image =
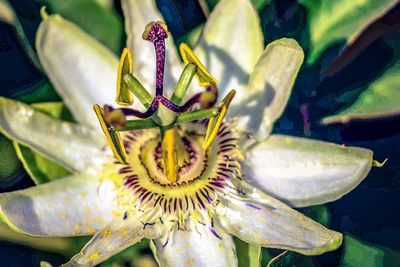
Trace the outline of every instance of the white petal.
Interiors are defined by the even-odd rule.
[[[80,172],[89,171],[96,169],[106,160],[105,155],[101,150],[105,145],[105,138],[94,131],[84,126],[66,122],[59,121],[50,117],[45,114],[35,110],[31,107],[20,102],[0,97],[0,131],[8,137],[33,149],[71,170]]]
[[[219,228],[215,228],[218,237],[212,233],[209,227],[199,224],[195,229],[192,225],[191,229],[183,230],[174,230],[168,240],[168,243],[165,238],[154,240],[155,248],[155,255],[160,266],[167,267],[174,267],[187,266],[200,267],[204,266],[223,267],[227,266],[232,267],[237,266],[237,262],[235,246],[231,237]]]
[[[96,40],[80,29],[79,27],[57,15],[52,15],[42,21],[38,29],[36,36],[36,46],[40,62],[57,91],[61,96],[74,116],[76,120],[84,124],[92,126],[100,130],[97,119],[92,107],[95,103],[101,105],[114,103],[116,88],[116,79],[117,75],[118,61],[114,54]]]
[[[147,24],[152,21],[163,21],[163,17],[158,10],[154,0],[125,0],[121,2],[125,18],[125,25],[128,39],[127,44],[128,48],[132,51],[133,57],[133,70],[134,74],[149,91],[154,93],[156,73],[156,61],[154,48],[153,44],[141,38]],[[166,91],[172,92],[176,85],[176,83],[182,70],[181,66],[181,62],[176,50],[172,35],[170,34],[166,41],[166,58],[164,82],[164,87]],[[168,96],[168,93],[164,94]]]
[[[114,219],[109,225],[97,233],[85,246],[80,253],[76,254],[70,261],[63,266],[67,267],[90,266],[94,266],[106,260],[112,256],[138,242],[143,238],[150,239],[158,238],[162,233],[159,224],[152,225],[148,225],[144,228],[142,223],[136,218],[128,218],[129,219],[118,218]]]
[[[253,148],[247,153],[242,166],[244,175],[251,183],[271,195],[292,206],[300,207],[321,204],[338,199],[356,187],[366,176],[371,168],[372,160],[372,151],[363,148],[349,147],[318,141],[301,138],[277,135],[273,135]]]
[[[239,200],[227,196],[221,199],[222,205],[220,205],[217,211],[220,215],[219,219],[222,226],[225,230],[246,242],[264,247],[275,248],[293,251],[306,255],[318,255],[338,248],[342,241],[342,234],[328,229],[285,205],[243,182],[241,190],[249,200]]]
[[[203,33],[194,51],[195,53],[210,72],[219,82],[220,96],[222,97],[231,89],[237,89],[239,92],[247,83],[249,75],[252,71],[263,49],[263,37],[257,13],[249,0],[221,0],[210,15],[203,30]]]
[[[286,105],[291,94],[292,88],[299,70],[304,58],[304,54],[302,49],[294,39],[283,38],[273,42],[268,45],[259,59],[253,71],[250,76],[249,82],[244,90],[238,91],[232,103],[232,106],[228,114],[231,117],[235,116],[239,117],[237,127],[241,130],[257,134],[259,139],[265,139],[270,133],[274,123],[281,115]]]
[[[0,194],[1,219],[16,231],[29,235],[50,237],[55,236],[71,236],[92,234],[99,229],[102,229],[113,217],[113,211],[115,208],[113,204],[114,195],[114,184],[108,181],[100,182],[98,178],[91,176],[79,175],[77,176],[71,176],[53,181],[49,183],[18,191]]]

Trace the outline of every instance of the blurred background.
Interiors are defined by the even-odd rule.
[[[378,0],[351,1],[347,0],[252,0],[260,18],[266,44],[281,37],[295,38],[303,48],[306,54],[305,62],[300,72],[287,108],[275,127],[274,132],[318,139],[343,144],[365,147],[374,150],[374,159],[380,162],[387,161],[381,168],[373,168],[367,178],[353,191],[341,199],[330,204],[301,209],[303,213],[336,230],[345,233],[344,245],[337,251],[314,257],[306,257],[289,252],[271,265],[274,266],[400,266],[400,54],[400,1]],[[82,28],[119,55],[124,46],[126,39],[120,1],[98,0],[0,0],[0,95],[20,100],[29,104],[52,101],[61,101],[48,79],[38,70],[34,46],[35,32],[41,20],[39,12],[41,6],[46,5],[49,13],[58,13]],[[0,266],[39,266],[40,259],[60,264],[82,247],[86,239],[39,239],[22,237],[9,231],[4,225],[0,225]],[[194,45],[208,16],[218,1],[214,0],[157,0],[157,6],[163,15],[176,43],[185,42]],[[5,192],[33,186],[34,182],[24,170],[16,155],[11,142],[0,134],[0,191]],[[157,266],[153,259],[147,242],[143,242],[106,261],[100,266]],[[63,170],[54,168],[49,171],[51,164],[32,154],[37,165],[38,176],[47,181],[63,175]],[[280,251],[264,249],[261,263],[263,267]]]

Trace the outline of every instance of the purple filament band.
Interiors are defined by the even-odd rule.
[[[179,113],[185,111],[183,106],[180,106],[175,104],[168,99],[163,96],[159,97],[160,100],[159,101],[165,106],[172,111]]]
[[[194,104],[200,103],[201,97],[203,93],[197,93],[188,100],[183,106],[183,111],[186,111],[192,108]],[[210,92],[214,94],[215,96],[215,100],[207,105],[208,106],[202,106],[202,108],[208,108],[214,106],[218,97],[218,89],[216,85],[211,85],[206,88],[206,92]]]
[[[161,95],[157,95],[153,100],[148,109],[144,112],[129,108],[117,108],[124,113],[125,116],[134,116],[143,119],[150,118],[148,117],[152,116],[157,109],[160,103],[162,104],[170,110],[177,113],[181,113],[191,109],[194,104],[199,103],[202,95],[202,93],[198,93],[191,98],[182,106],[177,105],[175,104],[165,97]],[[217,96],[218,92],[215,86],[210,86],[205,89],[209,92],[214,92]],[[111,112],[117,109],[105,104],[104,108],[107,108]],[[211,106],[215,105],[215,101],[214,101]]]
[[[192,108],[195,104],[200,102],[200,100],[202,93],[198,93],[196,94],[187,101],[183,106],[184,111],[186,111]]]
[[[134,109],[126,108],[118,108],[118,110],[121,110],[124,114],[126,116],[133,116],[144,119],[149,117],[153,115],[157,108],[159,104],[159,100],[158,102],[157,99],[154,99],[149,108],[144,112],[139,111]],[[109,112],[116,110],[116,109],[108,105],[104,105],[111,111]]]

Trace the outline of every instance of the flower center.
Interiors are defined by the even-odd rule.
[[[218,202],[218,194],[236,193],[233,182],[240,174],[240,166],[238,160],[239,152],[237,146],[237,139],[228,123],[224,123],[219,130],[215,140],[208,150],[204,150],[202,146],[202,137],[207,128],[207,121],[201,121],[188,124],[181,128],[184,148],[190,159],[179,166],[179,180],[173,183],[166,177],[163,170],[161,144],[158,130],[149,130],[130,132],[125,135],[123,140],[128,156],[128,164],[122,164],[117,161],[113,162],[117,168],[118,175],[114,176],[114,182],[118,191],[118,205],[128,214],[132,212],[147,222],[166,221],[180,222],[181,226],[187,218],[192,217],[199,223],[205,223],[210,220],[210,216]]]
[[[155,96],[151,95],[133,75],[133,58],[129,49],[125,49],[121,56],[118,72],[116,103],[126,107],[114,108],[108,105],[101,107],[94,104],[94,109],[116,160],[111,161],[111,166],[106,166],[103,174],[105,179],[112,179],[116,185],[118,205],[125,219],[131,213],[140,218],[144,224],[153,224],[157,221],[168,224],[170,229],[177,224],[179,229],[189,217],[202,224],[212,224],[212,215],[219,202],[218,198],[220,194],[239,194],[234,184],[240,175],[239,152],[236,138],[229,123],[222,121],[235,94],[232,89],[218,105],[214,106],[218,93],[217,82],[185,43],[180,46],[181,55],[186,65],[173,93],[169,99],[163,95],[163,83],[165,60],[165,40],[168,36],[167,26],[161,22],[151,22],[146,28],[142,38],[153,43],[156,56],[156,73]],[[194,76],[196,76],[200,86],[206,89],[202,92],[194,95],[182,104],[185,95]],[[133,104],[133,94],[148,109],[143,112],[127,107]]]

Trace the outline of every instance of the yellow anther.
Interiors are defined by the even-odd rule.
[[[221,102],[218,106],[220,109],[218,115],[214,117],[210,118],[208,126],[205,137],[203,143],[203,149],[208,149],[208,148],[211,144],[217,135],[218,131],[227,112],[229,106],[232,100],[236,93],[236,91],[235,90],[231,90],[228,94]]]
[[[177,146],[177,142],[176,138],[180,138],[177,136],[176,129],[174,128],[170,128],[163,132],[162,143],[163,158],[164,172],[168,180],[172,183],[173,183],[177,182],[178,178],[178,157],[176,148]]]
[[[127,155],[121,138],[118,132],[115,131],[109,128],[107,124],[104,119],[104,110],[99,105],[95,104],[94,103],[93,108],[99,121],[101,127],[106,137],[107,141],[110,146],[115,157],[118,161],[124,164],[128,163],[127,162]]]
[[[132,74],[133,72],[133,60],[131,51],[127,48],[124,48],[124,49],[121,55],[118,69],[117,80],[117,85],[116,98],[115,100],[117,104],[124,106],[129,106],[133,104],[133,99],[134,101],[133,95],[128,88],[126,83],[123,79],[125,74]]]
[[[217,82],[216,78],[211,75],[207,69],[200,61],[195,55],[188,45],[184,43],[181,43],[180,48],[179,46],[181,56],[186,65],[187,64],[191,63],[195,65],[196,65],[197,69],[196,70],[196,77],[198,80],[200,86],[205,87],[215,84],[217,84]]]
[[[148,35],[153,27],[155,26],[153,25],[158,25],[162,27],[165,30],[166,34],[166,39],[168,36],[168,28],[166,24],[164,22],[160,21],[155,21],[157,22],[152,21],[146,25],[145,30],[142,35],[142,39],[147,40],[148,40]]]

